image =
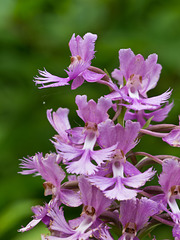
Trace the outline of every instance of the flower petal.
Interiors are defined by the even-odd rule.
[[[36,76],[35,78],[34,76],[34,82],[37,84],[35,85],[39,84],[43,85],[37,88],[41,89],[42,88],[55,87],[67,85],[69,85],[70,78],[69,77],[65,78],[61,78],[51,74],[44,69],[44,71],[39,70],[39,74],[43,77]]]

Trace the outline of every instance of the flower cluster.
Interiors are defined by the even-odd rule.
[[[115,238],[121,240],[136,240],[149,233],[151,227],[161,223],[172,226],[172,233],[176,240],[180,239],[180,210],[175,199],[180,199],[180,160],[177,156],[163,155],[154,156],[145,152],[136,152],[132,150],[142,139],[145,134],[160,138],[168,144],[175,147],[180,147],[180,127],[172,124],[158,124],[152,125],[152,122],[160,122],[164,120],[173,106],[168,100],[172,91],[168,90],[160,95],[153,97],[148,97],[147,93],[156,86],[160,76],[162,66],[157,63],[157,54],[151,54],[145,61],[142,55],[135,55],[131,49],[120,49],[119,54],[120,67],[112,72],[111,76],[102,70],[90,64],[95,54],[94,48],[97,35],[88,33],[82,37],[73,35],[69,43],[71,54],[71,62],[66,72],[68,77],[64,78],[53,75],[46,71],[39,71],[40,76],[36,76],[34,82],[41,88],[55,87],[69,85],[72,79],[71,89],[75,89],[83,84],[84,80],[107,85],[111,93],[100,97],[97,103],[92,99],[88,101],[86,95],[77,95],[75,100],[77,107],[77,114],[84,122],[83,126],[72,128],[68,118],[69,109],[60,107],[57,111],[47,110],[47,116],[48,120],[57,133],[51,140],[56,152],[47,154],[37,153],[33,156],[22,159],[20,165],[22,175],[33,174],[44,179],[44,196],[52,195],[52,199],[43,206],[33,206],[32,210],[34,214],[33,219],[26,227],[22,227],[19,231],[22,232],[30,230],[42,221],[50,231],[48,236],[41,235],[42,240],[80,240],[91,239],[110,240]],[[64,204],[70,208],[81,206],[82,211],[77,219],[65,220],[63,208]],[[151,180],[157,173],[153,168],[153,162],[162,165],[162,171],[159,177],[159,186],[146,186],[146,182]],[[108,112],[111,108],[114,114],[111,119]],[[136,155],[144,156],[137,162]],[[150,165],[146,170],[142,171],[144,165]]]

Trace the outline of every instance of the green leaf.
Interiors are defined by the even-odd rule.
[[[157,226],[162,225],[162,224],[156,221],[153,221],[150,223],[145,227],[141,230],[137,236],[139,239],[143,239],[143,237],[147,236],[151,231],[157,227]]]
[[[124,128],[124,118],[127,108],[124,106],[123,105],[121,111],[120,115],[119,115],[117,120],[119,124],[120,123]]]
[[[124,76],[123,78],[123,86],[127,85],[126,84],[126,80]]]
[[[106,73],[109,78],[111,78],[109,72],[108,73],[107,69],[104,68],[104,72]]]
[[[5,208],[3,212],[1,212],[0,219],[1,224],[0,225],[0,237],[2,236],[12,228],[19,222],[30,215],[34,215],[33,214],[31,210],[31,207],[36,203],[39,201],[31,200],[21,200],[23,201],[18,201],[13,203],[6,208]],[[21,222],[19,228],[20,228],[23,223],[24,222]],[[29,220],[31,220],[30,218]]]
[[[110,224],[107,225],[110,227],[111,236],[112,235],[114,240],[118,239],[121,234],[122,231],[123,230],[114,225]]]
[[[149,126],[154,116],[152,116],[152,117],[148,119],[142,128],[145,129]]]
[[[44,224],[40,223],[39,222],[38,226],[37,226],[30,231],[22,233],[18,233],[18,235],[14,238],[12,239],[15,240],[40,240],[41,238],[41,234],[47,235],[48,234],[48,230],[45,226]]]

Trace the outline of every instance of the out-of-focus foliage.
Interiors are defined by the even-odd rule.
[[[37,74],[37,69],[45,68],[53,74],[63,77],[67,76],[64,70],[69,64],[70,53],[67,44],[73,33],[83,36],[87,32],[98,33],[98,40],[96,44],[96,57],[93,61],[93,65],[105,68],[109,72],[118,67],[118,49],[131,47],[136,54],[141,53],[145,58],[151,53],[155,52],[160,56],[158,61],[163,67],[161,77],[157,87],[149,94],[154,95],[162,93],[170,87],[174,88],[173,95],[175,106],[166,121],[178,124],[178,119],[180,99],[179,95],[180,89],[180,1],[154,0],[65,0],[59,1],[51,0],[0,0],[0,143],[1,147],[0,172],[1,183],[0,188],[1,195],[0,202],[1,213],[0,238],[16,240],[40,239],[40,232],[46,232],[42,225],[27,233],[21,234],[16,231],[23,224],[25,225],[30,219],[31,214],[30,205],[43,204],[43,197],[42,181],[38,178],[18,175],[18,159],[28,155],[33,155],[38,151],[46,153],[54,150],[49,140],[55,133],[46,118],[46,109],[52,108],[56,110],[59,106],[71,109],[70,115],[71,123],[74,127],[81,121],[76,117],[74,99],[77,94],[87,94],[89,99],[92,98],[96,99],[103,94],[108,93],[108,88],[103,86],[100,91],[100,86],[87,83],[75,91],[71,91],[69,87],[38,90],[31,79]],[[159,139],[150,138],[146,145],[139,143],[139,149],[155,154],[179,154],[179,150],[168,146]],[[157,239],[167,238],[173,239],[169,229],[167,233],[162,229],[162,238],[159,234],[160,230],[156,231]]]

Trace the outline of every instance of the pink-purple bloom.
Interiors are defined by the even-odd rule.
[[[40,88],[55,87],[67,85],[69,84],[69,81],[73,80],[71,87],[73,89],[75,89],[83,84],[84,80],[88,81],[89,82],[95,82],[101,79],[104,75],[105,74],[96,73],[87,69],[91,66],[91,61],[94,57],[95,52],[94,50],[95,46],[95,42],[97,38],[97,35],[95,34],[90,33],[86,33],[82,39],[79,35],[76,38],[74,33],[71,39],[70,38],[69,47],[72,55],[71,58],[71,63],[66,71],[68,75],[68,77],[64,78],[58,77],[54,75],[51,74],[44,69],[44,71],[39,71],[40,77],[36,75],[35,80],[34,80],[36,84],[40,84]]]
[[[96,105],[94,100],[87,101],[87,96],[84,95],[82,96],[77,95],[76,98],[76,103],[78,107],[77,113],[81,119],[86,123],[84,129],[80,128],[80,131],[73,131],[73,129],[66,132],[73,134],[70,139],[84,139],[83,145],[79,145],[75,146],[73,140],[73,144],[68,144],[64,141],[58,138],[55,139],[58,140],[54,143],[59,153],[63,158],[63,162],[67,165],[67,171],[70,173],[82,174],[89,175],[93,174],[97,171],[99,166],[105,161],[109,160],[111,156],[112,152],[115,148],[114,145],[104,149],[94,150],[95,145],[99,136],[98,126],[102,122],[106,121],[109,117],[107,111],[111,108],[112,104],[111,100],[101,97]],[[92,163],[93,159],[97,164]],[[77,135],[73,138],[74,133]]]
[[[129,91],[129,96],[135,97],[135,95],[138,99],[139,95],[140,95],[144,97],[147,97],[147,92],[151,89],[152,89],[156,86],[159,79],[160,73],[162,68],[160,64],[157,64],[157,60],[158,56],[155,54],[151,54],[145,61],[141,54],[135,55],[132,51],[131,49],[122,49],[119,51],[119,55],[120,69],[115,69],[112,74],[113,77],[118,80],[119,84],[119,85],[123,85],[123,79],[124,77],[126,82],[128,93]]]
[[[121,49],[119,52],[120,69],[115,69],[112,74],[112,77],[119,81],[117,82],[120,86],[119,90],[115,85],[113,92],[106,96],[107,97],[113,100],[123,100],[127,103],[120,103],[129,109],[138,110],[138,111],[143,110],[154,110],[158,108],[161,104],[165,103],[170,96],[172,91],[167,91],[159,96],[148,98],[147,92],[152,89],[156,86],[159,79],[160,73],[162,68],[160,64],[157,64],[157,54],[152,54],[145,60],[141,54],[135,55],[131,49]]]
[[[79,182],[79,186],[81,194],[81,198],[83,206],[83,211],[80,217],[76,219],[70,220],[68,224],[64,216],[63,209],[56,207],[52,210],[49,211],[49,215],[51,219],[51,222],[49,228],[53,235],[54,236],[42,236],[42,239],[56,240],[65,239],[71,240],[78,239],[88,239],[88,237],[92,236],[94,231],[96,231],[103,222],[98,218],[110,205],[112,200],[107,199],[100,190],[95,187],[90,185],[86,178],[82,176],[78,178]]]
[[[48,195],[52,195],[54,199],[54,201],[59,201],[69,206],[73,206],[75,207],[81,205],[81,201],[78,193],[77,193],[70,189],[67,189],[63,188],[64,184],[60,184],[64,179],[66,175],[62,168],[59,165],[58,159],[58,155],[52,153],[48,154],[44,157],[43,157],[42,153],[37,153],[35,156],[23,159],[20,165],[23,170],[21,174],[25,175],[34,173],[36,176],[41,175],[42,177],[45,181],[43,185],[45,189],[44,195],[46,196]]]
[[[112,173],[112,177],[94,175],[96,176],[90,176],[89,180],[92,184],[96,186],[101,190],[102,190],[106,197],[112,199],[116,199],[120,201],[123,200],[130,199],[136,196],[138,192],[138,188],[144,185],[150,178],[154,176],[155,172],[151,168],[143,173],[142,173],[126,160],[125,154],[130,150],[137,144],[137,140],[136,140],[140,127],[139,123],[135,123],[128,120],[124,129],[120,124],[114,125],[111,121],[107,121],[101,124],[99,132],[100,132],[99,140],[100,146],[103,146],[104,148],[108,148],[116,144],[116,148],[112,154],[110,159],[111,163],[108,171]]]

